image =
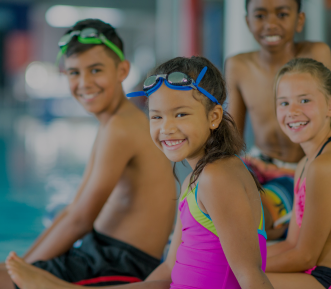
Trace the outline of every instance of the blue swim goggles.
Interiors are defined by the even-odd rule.
[[[149,96],[160,88],[164,80],[165,85],[171,89],[177,90],[181,90],[185,91],[194,89],[197,90],[203,94],[216,104],[220,104],[216,98],[212,95],[202,88],[198,86],[205,74],[207,70],[207,66],[202,69],[202,70],[198,76],[196,81],[187,75],[181,72],[173,72],[169,74],[152,75],[146,79],[143,85],[143,91],[135,92],[127,94],[127,97]]]

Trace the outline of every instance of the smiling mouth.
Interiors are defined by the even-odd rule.
[[[272,43],[279,41],[281,38],[279,35],[274,35],[270,36],[264,36],[264,38],[267,42]]]
[[[182,140],[166,141],[167,140],[162,141],[166,146],[170,147],[175,146],[179,144],[180,144],[186,140],[184,139]]]
[[[308,124],[309,121],[305,121],[307,122],[297,122],[289,123],[287,124],[289,128],[294,129],[299,129],[297,128],[302,127]]]
[[[92,94],[82,94],[79,96],[86,100],[90,100],[96,97],[99,93],[96,93]]]

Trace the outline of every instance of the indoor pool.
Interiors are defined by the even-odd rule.
[[[69,118],[50,118],[46,120],[39,117],[35,117],[23,110],[6,109],[5,111],[0,111],[0,263],[4,260],[9,252],[13,250],[22,255],[50,222],[56,212],[63,208],[66,203],[70,202],[80,182],[84,167],[90,152],[96,132],[97,124],[91,117]]]

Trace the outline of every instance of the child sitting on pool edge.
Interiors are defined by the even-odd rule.
[[[311,59],[302,59],[298,58],[291,61],[282,68],[276,77],[276,90],[275,88],[277,117],[281,128],[293,142],[300,144],[306,155],[299,163],[295,175],[295,201],[294,210],[290,223],[287,239],[268,248],[267,272],[273,272],[267,275],[276,289],[293,289],[297,288],[304,289],[329,289],[331,285],[331,196],[330,192],[331,182],[330,176],[331,166],[331,71],[321,63]]]
[[[154,146],[150,136],[148,120],[145,115],[126,98],[122,88],[122,82],[129,72],[130,64],[124,59],[122,42],[112,26],[99,20],[89,19],[77,23],[60,41],[61,52],[65,54],[64,64],[72,95],[83,107],[87,112],[95,116],[100,124],[90,159],[80,187],[74,200],[55,220],[52,226],[45,231],[25,255],[24,260],[55,275],[62,280],[82,285],[103,285],[122,284],[144,280],[158,265],[173,225],[176,207],[176,188],[170,161]],[[2,270],[0,276],[0,289],[15,288],[6,271]],[[82,238],[82,245],[71,247],[77,240]]]

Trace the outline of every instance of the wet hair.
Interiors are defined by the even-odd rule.
[[[275,78],[274,94],[276,95],[278,86],[281,79],[285,74],[300,73],[308,73],[316,79],[317,79],[320,84],[320,87],[324,94],[327,100],[329,100],[331,96],[331,71],[325,66],[321,62],[308,58],[295,58],[290,61],[281,68],[277,74]]]
[[[109,24],[102,21],[98,19],[86,19],[76,23],[73,27],[68,30],[65,34],[69,33],[76,30],[81,30],[85,28],[95,28],[100,32],[105,35],[106,38],[112,42],[123,52],[123,43],[121,39],[117,34],[114,27]],[[68,44],[68,48],[65,54],[68,58],[69,57],[75,54],[79,54],[84,52],[92,48],[97,45],[104,45],[105,49],[113,59],[119,62],[120,60],[119,56],[107,46],[103,44],[84,44],[78,41],[77,36],[74,36]]]
[[[301,12],[302,4],[302,0],[295,0],[296,4],[297,2],[298,8],[298,12]],[[251,0],[245,0],[245,5],[246,11],[248,14],[248,6]]]
[[[193,171],[190,181],[190,186],[197,181],[201,173],[206,165],[220,159],[232,157],[236,154],[238,155],[245,149],[245,143],[240,135],[233,119],[230,114],[224,111],[222,120],[220,124],[216,129],[210,130],[210,135],[205,144],[205,154],[198,162]],[[160,74],[167,74],[178,71],[186,74],[195,80],[206,65],[208,68],[199,85],[201,87],[213,95],[222,106],[224,104],[227,95],[226,90],[226,85],[221,73],[210,61],[203,57],[197,56],[190,57],[192,58],[179,57],[169,60],[152,71],[151,75]],[[193,92],[193,97],[199,101],[204,105],[206,112],[206,116],[217,104],[199,92],[195,90]],[[252,172],[251,173],[259,190],[263,191],[262,187]],[[175,163],[173,168],[174,174],[178,182],[178,180],[175,171]]]

